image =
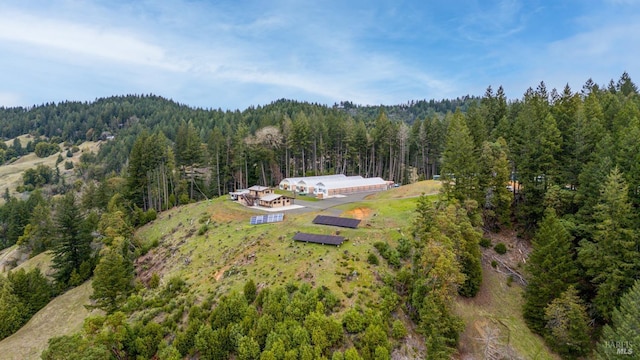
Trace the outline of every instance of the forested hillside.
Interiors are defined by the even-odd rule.
[[[579,89],[548,90],[543,82],[527,91],[521,98],[508,100],[502,88],[488,88],[483,97],[465,97],[452,100],[411,102],[395,106],[358,106],[348,102],[328,106],[283,100],[241,111],[195,109],[155,96],[126,96],[101,99],[91,103],[68,102],[23,108],[0,108],[0,135],[7,140],[29,133],[31,141],[24,146],[19,142],[0,143],[0,161],[8,166],[32,151],[39,157],[58,156],[55,166],[40,165],[24,173],[17,198],[6,192],[0,211],[0,243],[3,249],[17,244],[29,256],[49,251],[54,259],[51,279],[38,270],[15,272],[0,280],[0,337],[13,333],[54,296],[93,277],[94,302],[109,315],[93,319],[81,335],[56,339],[44,358],[54,359],[71,346],[87,356],[126,358],[178,358],[196,354],[202,358],[286,358],[290,349],[296,358],[387,359],[408,331],[392,319],[401,316],[423,338],[428,359],[446,358],[454,353],[462,324],[449,308],[455,296],[474,297],[482,279],[480,243],[482,233],[512,229],[533,248],[521,271],[525,283],[523,315],[530,329],[544,337],[551,348],[565,358],[575,358],[596,352],[602,358],[615,358],[620,340],[639,347],[633,300],[640,274],[640,238],[638,234],[640,193],[640,100],[637,87],[627,73],[603,87],[589,80]],[[275,185],[284,177],[338,173],[386,178],[402,185],[439,176],[444,187],[439,199],[415,198],[412,223],[399,231],[412,235],[376,244],[376,252],[388,262],[389,277],[377,279],[386,308],[372,306],[348,315],[327,289],[293,285],[289,288],[257,289],[248,282],[242,295],[232,294],[198,303],[187,295],[189,284],[178,278],[141,283],[134,260],[158,245],[135,236],[137,229],[173,207],[215,197],[256,184]],[[76,164],[67,161],[85,141],[100,141],[98,153],[83,152]],[[278,317],[285,303],[296,300],[289,317]],[[60,170],[64,165],[74,172],[73,183]],[[140,309],[155,309],[141,319]],[[205,224],[201,232],[215,231]],[[167,320],[158,324],[155,314]]]

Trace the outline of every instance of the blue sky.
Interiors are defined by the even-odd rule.
[[[409,100],[450,98],[468,94],[481,96],[487,87],[504,86],[508,98],[520,98],[526,89],[544,80],[548,88],[563,88],[567,83],[577,92],[589,77],[601,85],[616,79],[626,70],[638,84],[640,77],[640,0],[538,1],[513,0],[497,1],[332,1],[259,1],[206,1],[184,0],[132,1],[49,0],[45,1],[3,0],[0,5],[0,106],[27,106],[67,100],[89,101],[113,95],[153,93],[191,106],[207,108],[240,109],[284,98],[327,104],[348,100],[361,104],[399,104]]]

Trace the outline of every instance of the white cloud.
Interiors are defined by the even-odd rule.
[[[181,71],[185,70],[185,64],[170,60],[167,56],[167,52],[161,47],[147,42],[139,38],[131,31],[51,19],[17,12],[3,11],[0,15],[0,41],[6,41],[31,46],[39,46],[63,52],[68,52],[67,56],[74,57],[79,55],[121,63],[155,67],[173,71]]]

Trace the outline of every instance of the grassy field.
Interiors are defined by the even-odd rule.
[[[8,360],[15,360],[40,359],[41,352],[46,348],[49,338],[79,331],[82,327],[84,320],[90,313],[84,306],[90,303],[89,297],[92,291],[90,280],[82,285],[77,287],[54,299],[44,308],[34,315],[32,319],[16,333],[0,341],[0,358]]]

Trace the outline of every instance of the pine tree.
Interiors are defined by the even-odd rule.
[[[480,168],[479,187],[482,192],[481,202],[482,206],[484,225],[490,229],[497,230],[500,225],[510,225],[510,208],[513,196],[507,187],[510,179],[510,166],[507,156],[507,145],[505,140],[500,137],[495,143],[484,142],[480,159]]]
[[[23,311],[24,305],[14,293],[10,281],[4,279],[0,279],[0,339],[3,339],[17,331],[22,326],[25,319]]]
[[[596,289],[596,293],[593,303],[600,316],[607,320],[610,319],[612,311],[618,304],[620,296],[633,285],[633,280],[640,270],[640,248],[637,235],[633,229],[633,211],[628,198],[628,188],[617,168],[613,168],[602,187],[599,202],[595,207],[594,219],[596,223],[593,241],[584,240],[580,242],[579,258]]]
[[[544,219],[541,223],[533,241],[533,250],[528,259],[527,268],[529,275],[528,283],[524,295],[525,303],[523,307],[524,318],[528,326],[534,331],[540,334],[543,332],[545,324],[545,309],[552,300],[564,291],[571,285],[577,283],[577,264],[575,263],[570,235],[556,215],[554,209],[547,209]]]
[[[578,295],[574,287],[570,286],[567,290],[554,300],[546,307],[545,312],[546,328],[548,332],[545,337],[546,341],[551,345],[551,347],[565,358],[574,359],[585,355],[590,352],[590,341],[588,319],[585,307]]]
[[[635,359],[640,359],[640,317],[637,315],[640,314],[640,280],[636,280],[632,288],[621,297],[619,307],[612,312],[611,323],[603,328],[601,338],[597,346],[597,359],[618,359],[622,358]]]
[[[36,268],[27,272],[23,269],[10,272],[7,277],[11,283],[13,291],[25,308],[24,315],[29,318],[49,302],[53,294],[53,290],[51,285],[45,276],[41,272],[39,268]]]
[[[127,249],[127,245],[120,240],[114,241],[113,247],[106,247],[103,251],[99,262],[94,271],[94,277],[92,282],[93,292],[91,299],[96,301],[96,306],[108,313],[114,312],[127,297],[133,288],[133,266],[132,262],[127,255],[122,252]]]
[[[68,192],[60,201],[56,207],[55,226],[59,236],[53,249],[53,266],[57,271],[55,275],[56,281],[63,284],[67,284],[70,279],[73,272],[80,273],[80,268],[83,263],[88,263],[91,255],[91,236],[84,222],[84,219],[76,202],[73,192]]]
[[[426,195],[422,194],[418,199],[417,203],[416,212],[416,217],[414,221],[414,227],[413,232],[415,237],[419,239],[424,239],[431,230],[435,225],[435,220],[436,212],[434,206],[431,202]]]
[[[203,163],[204,157],[203,146],[202,141],[198,132],[191,121],[187,123],[183,121],[179,127],[176,134],[175,155],[177,165],[182,168],[183,173],[186,174],[188,166],[190,169],[189,179],[190,185],[190,198],[194,200],[194,189],[196,173],[195,168]]]
[[[478,161],[474,146],[473,140],[465,122],[463,114],[458,109],[451,119],[447,133],[447,138],[444,153],[442,172],[443,186],[444,192],[448,199],[456,199],[462,202],[468,198],[473,199],[477,199],[478,187]]]

